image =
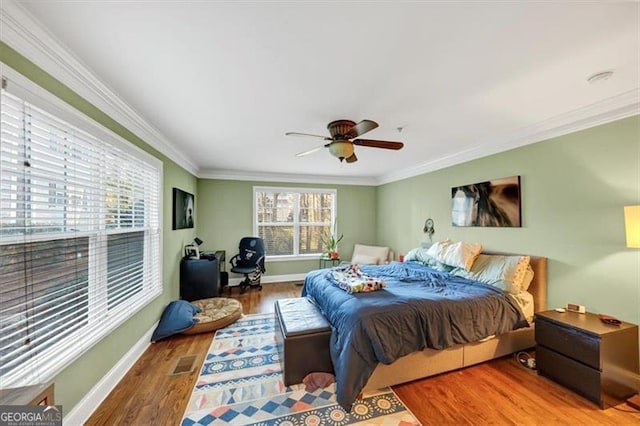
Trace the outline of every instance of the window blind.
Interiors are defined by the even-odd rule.
[[[11,84],[0,93],[0,321],[3,332],[0,338],[0,387],[20,386],[49,380],[85,351],[134,314],[162,291],[160,238],[161,166],[145,153],[122,149],[122,141],[107,140],[105,129],[96,128],[97,137],[93,135],[91,126],[82,129],[47,111],[45,101],[38,106],[11,91]]]
[[[267,254],[270,258],[312,255],[320,255],[325,249],[323,241],[330,234],[332,226],[335,222],[336,200],[336,191],[331,189],[284,188],[270,187],[254,187],[254,234],[264,239]]]

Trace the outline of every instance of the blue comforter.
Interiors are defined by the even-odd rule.
[[[331,355],[336,377],[338,403],[348,412],[378,363],[390,364],[402,356],[425,348],[442,349],[458,344],[476,341],[493,334],[501,334],[529,325],[520,309],[502,290],[480,283],[434,270],[416,262],[394,263],[387,265],[360,266],[363,272],[386,281],[387,287],[376,292],[349,294],[332,283],[327,269],[312,271],[306,276],[302,294],[314,300],[332,326],[331,345]]]

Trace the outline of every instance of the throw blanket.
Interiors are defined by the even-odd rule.
[[[504,292],[488,285],[428,268],[416,262],[400,263],[395,262],[388,265],[361,265],[362,272],[385,280],[386,286],[384,291],[349,294],[332,283],[325,270],[312,271],[306,275],[302,295],[313,299],[332,326],[330,346],[332,360],[336,377],[337,401],[348,412],[378,363],[389,364],[405,355],[426,348],[443,349],[456,344],[477,341],[493,334],[501,334],[529,325],[517,304]]]
[[[339,266],[332,269],[327,273],[327,277],[336,285],[350,294],[354,293],[375,291],[385,287],[385,282],[380,279],[372,277],[361,271],[359,266],[356,263],[343,266]]]

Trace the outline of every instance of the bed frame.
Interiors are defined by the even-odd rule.
[[[485,341],[456,345],[443,350],[426,349],[407,355],[388,365],[379,363],[362,391],[378,389],[423,378],[469,366],[517,352],[535,346],[534,326],[528,328],[520,329],[500,335]],[[528,290],[534,296],[534,312],[546,311],[547,297],[547,257],[531,256],[531,265],[534,272],[534,277]],[[514,255],[510,253],[485,252],[484,254],[497,254]]]

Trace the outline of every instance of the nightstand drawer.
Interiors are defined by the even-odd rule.
[[[601,388],[601,376],[599,371],[589,367],[546,348],[542,346],[536,346],[536,361],[539,374],[545,376],[585,397],[602,407]]]
[[[536,343],[556,351],[581,362],[598,370],[601,370],[600,349],[600,339],[574,328],[569,328],[547,321],[542,318],[537,318],[535,325],[535,335]]]

